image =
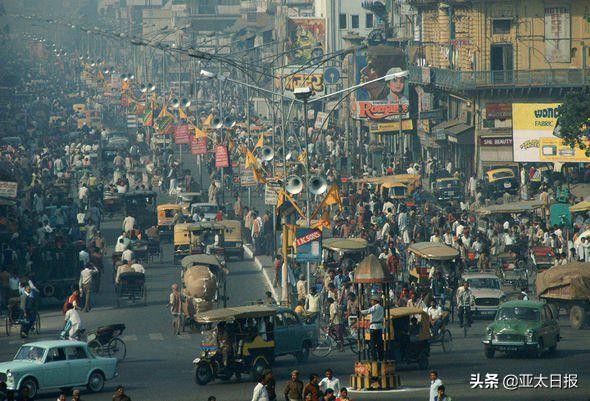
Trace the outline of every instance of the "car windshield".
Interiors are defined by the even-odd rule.
[[[436,183],[438,188],[445,188],[456,187],[460,186],[460,181],[456,180],[445,180]]]
[[[213,205],[192,205],[193,211],[199,210],[197,211],[201,212],[205,214],[216,214],[218,209],[217,206]]]
[[[42,362],[45,350],[44,348],[33,346],[23,345],[19,350],[15,356],[13,360],[20,360],[38,362]]]
[[[534,321],[538,321],[540,315],[539,310],[535,308],[525,307],[504,307],[499,309],[496,320],[519,320]]]
[[[492,278],[471,278],[467,280],[472,288],[483,289],[500,289],[500,282],[498,279]]]

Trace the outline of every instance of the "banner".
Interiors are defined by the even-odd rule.
[[[16,198],[17,196],[17,190],[18,186],[17,182],[4,181],[0,181],[0,197]]]
[[[322,233],[319,229],[305,228],[296,228],[296,237],[294,242],[294,246],[296,250],[296,262],[321,262],[322,237]]]
[[[400,77],[379,81],[360,88],[355,92],[351,106],[353,113],[358,119],[382,120],[391,121],[409,119],[410,115],[409,104],[409,88],[405,77]],[[357,54],[356,61],[357,70],[356,79],[358,85],[388,75],[405,71],[402,67],[404,58],[403,53],[400,49],[390,46],[375,46],[366,50],[366,55]]]
[[[189,135],[191,154],[196,155],[202,155],[207,153],[207,150],[206,137],[201,137],[197,138],[191,135]]]
[[[215,149],[215,164],[216,168],[225,168],[229,167],[229,157],[227,149],[227,147],[222,145],[217,145]]]
[[[257,184],[257,182],[254,177],[253,170],[250,168],[246,168],[244,164],[242,163],[239,170],[240,172],[240,185],[244,187],[249,187],[258,185]]]
[[[294,97],[293,92],[295,88],[306,87],[311,87],[315,95],[325,95],[324,73],[322,68],[313,70],[311,69],[306,69],[299,71],[300,68],[294,68],[284,68],[282,71],[283,75],[284,87],[286,95]],[[277,89],[280,89],[280,81],[276,80],[275,83]]]
[[[174,130],[174,140],[175,144],[189,144],[189,132],[190,130],[188,125],[184,124],[180,125],[177,125]]]
[[[519,162],[590,162],[590,157],[586,156],[585,151],[577,147],[573,148],[564,144],[562,139],[555,135],[554,131],[559,114],[560,103],[514,103],[512,107],[513,137],[513,145],[514,161]]]
[[[558,3],[554,5],[546,5],[544,9],[544,23],[545,33],[544,38],[545,50],[544,54],[547,62],[565,62],[569,63],[571,59],[570,6],[568,4]]]
[[[325,53],[325,37],[326,33],[325,22],[324,18],[289,18],[287,21],[287,46],[286,53],[289,65],[305,65],[313,59],[321,58]]]

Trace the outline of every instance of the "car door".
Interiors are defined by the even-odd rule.
[[[81,346],[71,346],[65,348],[66,359],[68,363],[69,373],[72,383],[76,385],[83,385],[87,384],[87,380],[91,364],[91,361],[88,356],[85,347]]]
[[[286,325],[285,317],[282,312],[278,312],[275,314],[274,325],[275,353],[275,355],[280,355],[288,353],[289,345],[288,346],[289,338],[290,334]]]
[[[72,385],[68,369],[68,362],[66,359],[64,349],[63,347],[56,347],[49,349],[42,368],[42,384],[39,386],[44,389],[51,388],[65,387]]]

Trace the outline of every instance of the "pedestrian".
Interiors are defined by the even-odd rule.
[[[277,303],[272,294],[270,291],[266,291],[265,293],[265,297],[263,301],[263,304],[268,305],[276,305]]]
[[[31,328],[35,322],[36,317],[34,309],[34,295],[31,289],[30,285],[26,285],[22,290],[21,297],[21,307],[22,307],[24,316],[21,325],[20,334],[21,338],[27,338]]]
[[[319,376],[314,373],[310,375],[309,383],[304,387],[303,392],[304,399],[307,400],[308,395],[311,401],[320,401],[321,393],[319,386]]]
[[[325,377],[321,380],[319,384],[320,389],[324,394],[329,389],[333,390],[336,397],[340,395],[340,391],[341,389],[340,384],[340,380],[333,376],[333,371],[329,367],[325,372]]]
[[[79,293],[80,295],[79,289],[74,289],[72,293],[66,300],[63,305],[62,310],[63,314],[64,314],[68,311],[67,306],[68,304],[72,304],[75,309],[79,309],[80,300]]]
[[[178,320],[178,319],[181,314],[182,304],[182,300],[183,296],[178,290],[178,285],[174,283],[171,287],[171,292],[169,296],[169,301],[168,305],[174,322]],[[180,328],[181,330],[180,323],[176,329],[177,330],[175,334],[180,334]]]
[[[261,375],[258,382],[253,391],[253,393],[251,401],[270,401],[268,393],[266,387],[266,377],[263,375]]]
[[[95,276],[98,272],[95,266],[88,262],[82,269],[80,275],[79,283],[78,283],[83,295],[84,299],[84,306],[83,308],[84,312],[89,312],[91,309],[91,294],[94,287]]]
[[[266,382],[265,386],[268,394],[269,400],[270,401],[276,401],[277,397],[276,392],[276,384],[275,379],[274,379],[272,370],[269,369],[264,371],[263,375],[265,376],[265,382]]]
[[[82,321],[80,316],[78,312],[71,303],[66,305],[67,310],[64,317],[67,326],[68,321],[69,323],[69,330],[67,336],[70,340],[77,339],[79,331],[83,328]]]
[[[79,389],[74,389],[72,393],[72,396],[71,401],[82,401],[80,394],[81,394]]]
[[[123,221],[123,231],[126,233],[128,233],[134,230],[136,223],[136,219],[132,216],[129,214],[128,214]]]
[[[324,393],[323,398],[322,396],[322,401],[335,401],[336,399],[336,398],[334,394],[334,390],[329,388]]]
[[[305,302],[305,300],[307,296],[307,282],[305,278],[305,274],[300,274],[299,279],[296,284],[297,296],[298,301],[300,301]]]
[[[116,387],[116,389],[115,393],[112,398],[112,401],[131,401],[131,398],[125,394],[124,387],[120,385]]]
[[[445,391],[445,387],[444,385],[440,385],[437,390],[437,394],[434,399],[436,401],[452,401],[452,399],[451,397],[446,395]]]
[[[342,314],[342,308],[332,297],[328,297],[327,302],[329,306],[328,310],[329,312],[329,323],[335,335],[338,342],[340,352],[344,352],[344,346],[343,329],[342,325],[343,321]]]
[[[283,263],[282,255],[278,254],[277,254],[274,261],[273,265],[274,273],[273,286],[278,288],[281,284],[281,279],[282,261]]]
[[[429,372],[430,388],[430,392],[429,401],[436,401],[436,398],[439,386],[443,385],[442,381],[439,377],[437,371],[432,370]]]
[[[336,401],[351,401],[349,397],[348,396],[348,392],[347,388],[342,387],[340,391],[340,396],[336,398]]]
[[[294,369],[291,373],[291,378],[287,383],[284,390],[285,401],[301,401],[303,398],[303,387],[304,387],[303,383],[299,378],[299,371]]]
[[[57,401],[66,401],[66,394],[62,392],[58,396]]]
[[[362,315],[370,315],[370,324],[369,328],[370,336],[370,344],[369,344],[371,359],[375,361],[378,360],[383,360],[383,339],[382,335],[383,329],[384,309],[380,304],[380,297],[374,294],[371,298],[371,307],[368,309],[360,311]]]

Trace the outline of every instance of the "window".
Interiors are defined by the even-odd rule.
[[[374,16],[372,13],[368,13],[367,15],[366,13],[366,28],[373,28],[374,24]]]
[[[509,34],[510,32],[511,26],[511,22],[513,22],[509,19],[496,19],[492,20],[492,30],[493,34]]]
[[[339,14],[339,29],[346,29],[347,27],[347,15],[345,14]]]
[[[54,348],[50,350],[49,351],[46,359],[46,363],[53,362],[63,361],[67,358],[65,358],[64,349],[62,348]]]
[[[68,347],[64,349],[68,360],[87,359],[87,356],[85,351],[83,347]]]
[[[359,27],[359,16],[357,15],[352,15],[351,18],[351,28],[354,29],[358,29]]]

